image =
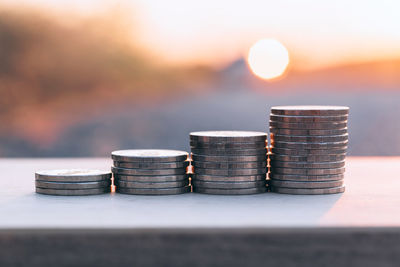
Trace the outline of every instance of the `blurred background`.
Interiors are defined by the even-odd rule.
[[[165,148],[189,150],[189,132],[201,130],[245,130],[268,131],[269,108],[274,105],[305,104],[350,105],[350,155],[400,155],[400,2],[375,0],[299,1],[294,0],[268,1],[222,1],[134,0],[128,1],[72,0],[22,0],[17,2],[9,0],[0,3],[0,157],[96,156],[108,157],[112,150],[134,148]],[[276,47],[266,45],[254,54],[256,62],[249,61],[249,53],[256,42],[265,38],[276,40],[284,50],[276,51]],[[263,61],[266,52],[281,56]],[[275,73],[273,77],[260,75],[264,70]]]

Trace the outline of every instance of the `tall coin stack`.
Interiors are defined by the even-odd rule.
[[[193,167],[192,184],[194,192],[210,194],[233,195],[253,194],[266,192],[266,178],[267,168],[266,134],[259,132],[231,131],[206,131],[202,132],[194,132],[190,133],[190,143],[192,155],[192,163]]]
[[[347,124],[349,108],[341,106],[279,106],[271,108],[270,121],[271,142],[270,159],[270,178],[271,190],[278,193],[295,194],[328,194],[344,192],[345,188],[344,184],[345,158],[348,142],[348,135]]]
[[[59,170],[51,170],[37,171],[35,174],[35,184],[37,193],[51,195],[70,196],[93,195],[109,193],[111,189],[111,172],[95,170],[77,169],[63,169]]]
[[[159,150],[150,149],[146,150],[121,150],[112,152],[113,165],[112,170],[114,177],[114,183],[116,187],[116,192],[127,194],[150,195],[169,195],[186,193],[191,191],[189,184],[189,176],[187,173],[187,168],[189,164],[188,157],[188,153],[184,151],[166,150]]]

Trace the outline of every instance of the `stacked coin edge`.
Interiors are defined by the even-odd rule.
[[[232,131],[205,131],[190,133],[191,156],[193,168],[192,180],[193,192],[209,194],[226,195],[245,195],[250,194],[263,193],[267,191],[266,182],[267,165],[266,146],[266,142],[267,134],[258,132]]]
[[[37,171],[35,174],[35,191],[40,194],[64,196],[73,196],[96,195],[111,192],[111,172],[95,170],[81,169],[62,169],[60,170],[49,170]]]
[[[348,141],[347,124],[349,107],[336,106],[280,106],[282,107],[271,107],[270,121],[271,143],[269,155],[270,161],[270,171],[269,175],[272,192],[291,194],[324,194],[341,193],[345,191],[344,181],[345,163]]]
[[[171,195],[187,193],[191,191],[187,169],[189,165],[188,157],[188,153],[184,151],[170,150],[158,150],[154,149],[134,150],[121,150],[112,152],[113,165],[112,170],[113,175],[117,193],[137,195]]]

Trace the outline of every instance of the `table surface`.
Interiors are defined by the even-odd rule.
[[[243,196],[222,196],[191,193],[171,196],[144,196],[126,195],[114,193],[94,196],[63,197],[36,194],[34,186],[34,174],[37,169],[82,168],[109,169],[112,163],[110,159],[94,158],[20,159],[0,159],[1,176],[0,181],[0,229],[15,228],[162,228],[187,228],[210,227],[214,228],[247,227],[360,227],[364,226],[375,227],[400,227],[400,157],[348,157],[345,178],[346,192],[342,194],[307,196],[288,195],[271,193]]]

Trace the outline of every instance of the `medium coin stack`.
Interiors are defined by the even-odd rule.
[[[67,169],[63,170],[53,170],[37,171],[35,174],[35,184],[37,193],[51,195],[69,196],[92,195],[105,193],[109,193],[111,188],[111,172],[108,172],[96,170],[74,169]]]
[[[271,190],[278,193],[295,194],[328,194],[344,192],[345,188],[343,180],[345,169],[345,158],[348,142],[348,138],[347,123],[349,108],[341,106],[279,106],[271,108],[270,121],[271,143],[270,156],[270,178]]]
[[[191,191],[189,184],[189,176],[187,173],[187,168],[189,164],[188,157],[188,153],[184,151],[166,150],[159,150],[149,149],[147,150],[121,150],[112,152],[112,158],[114,162],[112,169],[114,177],[114,181],[116,188],[116,192],[125,194],[148,195],[169,195],[186,193]]]
[[[190,143],[192,155],[192,163],[193,167],[192,184],[194,192],[210,194],[233,195],[253,194],[267,192],[266,181],[267,166],[266,134],[259,132],[233,131],[206,131],[202,132],[194,132],[190,133]]]

